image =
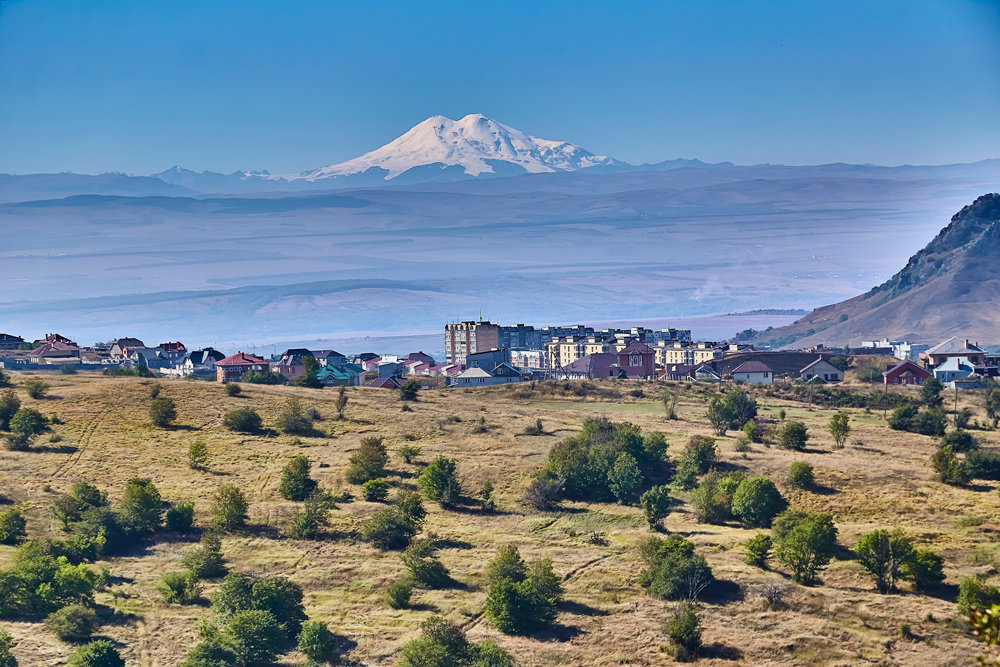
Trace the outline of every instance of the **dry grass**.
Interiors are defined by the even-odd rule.
[[[22,401],[66,422],[53,428],[63,440],[40,451],[0,452],[0,493],[15,502],[32,501],[28,528],[32,538],[55,536],[60,531],[47,512],[53,497],[79,479],[94,481],[116,497],[129,477],[151,477],[167,500],[193,499],[203,525],[211,492],[222,482],[236,483],[249,494],[253,524],[284,530],[298,506],[277,496],[280,469],[291,456],[305,453],[313,463],[313,476],[327,489],[358,491],[342,479],[347,458],[365,434],[384,435],[391,451],[415,434],[424,462],[439,454],[456,457],[466,491],[475,492],[487,479],[495,485],[501,513],[447,512],[430,503],[426,530],[453,542],[440,556],[464,589],[416,592],[417,610],[391,610],[384,602],[385,589],[403,570],[398,554],[379,552],[351,535],[378,504],[359,501],[343,504],[332,513],[334,538],[317,542],[278,538],[263,530],[226,538],[224,552],[233,569],[287,574],[304,586],[307,612],[357,643],[350,657],[363,664],[392,664],[401,645],[416,636],[420,622],[435,612],[460,623],[474,640],[491,635],[526,664],[664,664],[665,627],[672,605],[646,596],[635,582],[640,565],[634,546],[649,534],[637,508],[605,504],[575,504],[571,513],[539,514],[518,504],[523,486],[557,440],[575,430],[586,417],[604,415],[666,433],[674,454],[690,434],[711,434],[704,418],[705,389],[677,384],[679,421],[666,421],[656,385],[642,384],[646,399],[609,391],[585,397],[502,389],[423,391],[412,412],[402,412],[394,392],[352,388],[345,421],[335,421],[334,391],[246,385],[241,397],[229,397],[218,384],[162,379],[162,394],[178,402],[178,429],[151,428],[147,414],[149,380],[82,375],[49,377],[51,399]],[[762,397],[766,414],[804,420],[812,437],[804,454],[756,445],[746,457],[734,451],[735,436],[720,440],[721,457],[729,465],[773,477],[795,506],[832,512],[845,547],[874,527],[903,527],[918,543],[946,554],[947,586],[940,598],[912,593],[880,596],[855,562],[836,559],[811,589],[790,583],[786,571],[761,571],[742,563],[741,546],[757,531],[697,524],[686,506],[668,516],[665,526],[694,540],[719,579],[733,583],[734,599],[703,604],[705,664],[727,664],[740,654],[747,664],[879,664],[965,665],[978,646],[954,622],[954,588],[961,576],[976,572],[993,573],[1000,562],[990,530],[1000,523],[993,486],[959,490],[933,482],[927,461],[937,445],[933,438],[890,431],[879,415],[851,409],[853,432],[845,449],[836,450],[825,426],[833,410]],[[134,615],[133,621],[101,629],[120,643],[129,665],[178,665],[197,640],[198,620],[211,614],[207,606],[173,607],[162,604],[152,585],[163,572],[180,569],[181,543],[157,542],[143,554],[100,563],[124,582],[97,596],[100,603]],[[542,638],[500,637],[480,616],[485,596],[481,571],[498,546],[515,542],[527,560],[549,557],[564,577],[567,600],[555,630]],[[220,425],[224,412],[238,406],[253,406],[271,425],[291,395],[329,418],[317,424],[323,437],[254,437],[231,434]],[[15,652],[23,665],[60,664],[72,650],[37,624],[4,623],[18,640]],[[784,481],[789,464],[797,459],[813,464],[820,493],[791,489]],[[188,468],[187,446],[197,439],[206,441],[211,455],[207,472]],[[784,608],[770,609],[755,591],[764,582],[787,585]],[[419,468],[392,457],[395,485],[412,485]],[[547,435],[522,435],[540,417]],[[900,639],[898,627],[908,622],[916,639]],[[472,428],[481,415],[490,428],[477,435]],[[587,541],[593,531],[608,539],[604,547]],[[0,547],[0,565],[9,559],[11,547]],[[997,445],[997,433],[977,434]],[[285,664],[302,660],[292,653]]]

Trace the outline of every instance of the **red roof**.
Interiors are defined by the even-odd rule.
[[[375,388],[380,388],[397,389],[401,386],[401,382],[396,377],[388,377],[384,378],[379,378],[371,382],[368,386]]]
[[[167,352],[182,352],[186,351],[186,347],[183,343],[179,342],[168,342],[159,344],[158,348],[163,350]]]
[[[772,369],[760,361],[752,360],[741,364],[732,371],[733,374],[740,373],[769,373],[773,372]]]
[[[930,377],[931,373],[917,364],[910,360],[905,360],[884,372],[883,375],[888,378],[894,377],[907,370],[909,370],[924,379]]]
[[[217,362],[217,365],[226,366],[252,365],[257,364],[266,364],[265,360],[257,357],[240,352]]]
[[[633,340],[624,347],[619,354],[655,354],[654,350],[644,343],[638,340]]]

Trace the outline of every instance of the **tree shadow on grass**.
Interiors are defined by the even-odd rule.
[[[815,483],[809,487],[808,491],[814,494],[822,496],[826,496],[833,495],[839,493],[839,491],[831,487],[826,486],[816,483]]]
[[[583,634],[583,630],[577,626],[556,623],[528,635],[533,639],[540,641],[565,642],[569,641]]]
[[[29,450],[39,453],[72,454],[78,451],[78,447],[71,445],[32,445]]]
[[[743,654],[738,648],[726,646],[720,643],[716,642],[713,644],[702,646],[698,656],[705,658],[732,661],[739,661],[743,659]]]
[[[435,548],[440,549],[451,549],[468,550],[474,548],[473,544],[465,540],[459,540],[446,538],[434,541]]]
[[[716,579],[704,592],[701,596],[702,601],[710,604],[725,605],[744,600],[744,589],[737,583],[733,581],[727,580]]]
[[[115,626],[125,626],[132,625],[137,621],[141,620],[141,616],[133,613],[121,611],[105,605],[96,605],[95,608],[96,613],[102,625]]]
[[[274,540],[281,539],[283,536],[278,527],[269,525],[249,524],[241,529],[241,532],[245,534]]]
[[[994,487],[984,484],[975,484],[969,483],[964,488],[972,491],[979,492],[987,492],[992,491]]]
[[[183,431],[187,432],[196,431],[201,431],[200,427],[190,425],[182,424],[171,424],[162,428],[165,430],[172,431]]]
[[[956,584],[949,584],[941,583],[935,586],[907,593],[919,596],[924,595],[948,602],[956,602],[960,587]]]
[[[586,604],[570,600],[563,600],[558,606],[559,611],[571,614],[591,617],[602,616],[608,616],[610,612]]]

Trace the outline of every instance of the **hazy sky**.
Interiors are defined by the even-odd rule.
[[[0,172],[72,171],[150,173],[177,164],[200,170],[268,169],[275,173],[295,172],[347,159],[383,144],[429,115],[479,112],[540,137],[565,140],[634,163],[693,156],[709,161],[808,163],[843,161],[891,164],[971,161],[1000,155],[1000,2],[950,0],[745,2],[486,2],[268,1],[0,0]]]

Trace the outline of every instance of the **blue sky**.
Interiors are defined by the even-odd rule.
[[[385,143],[429,115],[479,112],[540,137],[567,140],[635,164],[685,156],[717,161],[802,164],[841,161],[892,164],[972,161],[1000,155],[1000,1],[733,2],[396,2],[202,1],[0,0],[0,172],[72,171],[150,173],[177,164],[201,170],[268,169],[276,173],[295,172],[347,159]]]

